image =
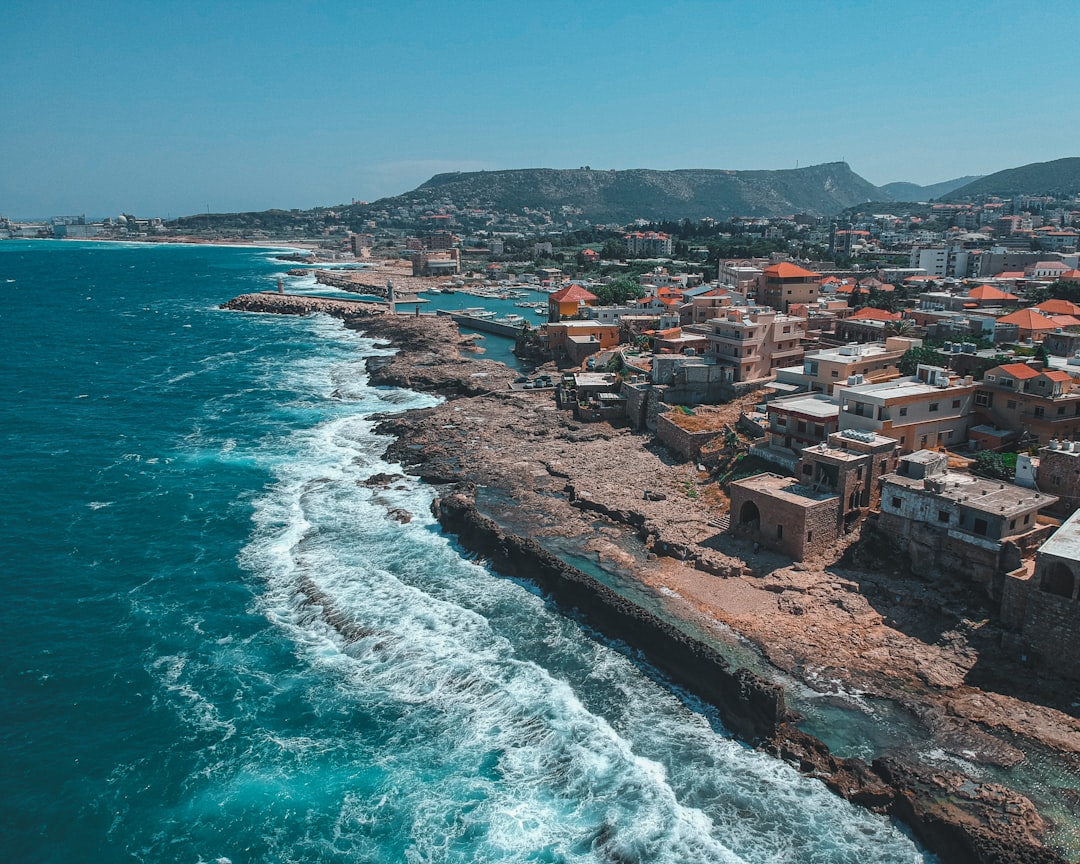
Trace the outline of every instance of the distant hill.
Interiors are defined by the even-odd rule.
[[[1035,195],[1054,194],[1068,194],[1080,192],[1080,157],[1069,157],[1046,162],[1034,163],[984,176],[973,182],[955,189],[943,197],[951,201],[990,195],[1007,196],[1019,194]]]
[[[882,198],[880,190],[855,173],[843,161],[795,169],[750,171],[695,169],[665,171],[644,169],[613,171],[582,169],[534,169],[438,174],[411,192],[372,203],[372,207],[448,202],[464,207],[477,207],[506,212],[519,212],[524,208],[575,213],[575,217],[599,223],[624,222],[639,218],[654,220],[675,219],[727,218],[737,215],[774,216],[801,212],[829,216],[858,203]]]
[[[939,198],[957,189],[982,178],[976,174],[925,186],[904,182],[896,182],[885,184],[879,188],[885,191],[890,199],[899,202],[913,202],[926,201]]]

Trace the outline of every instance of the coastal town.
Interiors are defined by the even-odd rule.
[[[576,251],[572,274],[553,266],[464,266],[460,241],[450,230],[406,238],[407,255],[379,260],[365,235],[353,235],[348,251],[366,268],[333,272],[326,285],[352,283],[359,300],[271,293],[237,298],[228,307],[252,311],[327,312],[403,349],[400,357],[372,365],[373,383],[437,392],[449,398],[441,407],[384,420],[393,459],[439,488],[442,523],[505,572],[537,580],[546,554],[565,570],[569,538],[573,552],[662,596],[675,616],[722,643],[726,632],[749,640],[778,671],[823,692],[857,692],[893,701],[917,718],[930,742],[956,757],[990,766],[1017,766],[1034,747],[1076,768],[1080,745],[1074,698],[1080,642],[1080,478],[1080,271],[1076,248],[944,247],[942,272],[930,272],[928,249],[912,247],[906,266],[847,266],[777,254],[720,259],[713,271],[673,260],[670,233],[624,227],[622,267],[599,273],[612,247]],[[516,353],[535,370],[524,375],[482,357],[488,315],[457,322],[473,334],[459,336],[446,315],[428,314],[416,300],[451,291],[477,299],[544,294],[538,314],[509,321]],[[984,784],[966,800],[967,844],[992,843],[980,832],[999,817],[1030,855],[1052,823],[1002,787]],[[764,740],[856,801],[871,794],[843,760],[823,764],[775,706],[773,720],[759,727],[737,713],[725,720],[752,740]],[[953,799],[966,781],[937,767],[932,781],[896,794]],[[875,784],[897,771],[875,761]],[[972,254],[992,272],[970,276]],[[686,668],[667,668],[675,680],[686,680]],[[304,269],[319,272],[315,254]]]
[[[899,816],[947,860],[1061,860],[1050,848],[1075,843],[1070,792],[1029,776],[1022,791],[934,764],[838,756],[800,727],[795,685],[844,701],[852,693],[898,705],[939,753],[986,770],[1018,770],[1037,753],[1050,753],[1069,772],[1080,770],[1080,733],[1075,694],[1080,674],[1080,212],[1078,200],[1022,197],[953,205],[928,203],[898,215],[849,211],[842,220],[801,217],[577,227],[534,212],[524,223],[494,212],[378,213],[356,232],[333,220],[278,254],[291,288],[237,297],[226,308],[255,312],[328,313],[402,351],[368,363],[372,384],[434,392],[447,399],[436,408],[382,417],[380,430],[393,436],[387,458],[439,488],[436,509],[444,528],[504,573],[534,581],[613,638],[637,648],[670,678],[718,705],[729,729],[809,772],[852,801]],[[0,223],[7,237],[273,244],[267,237],[179,230],[166,222],[125,216],[108,222]],[[663,601],[661,619],[596,578],[592,567]],[[772,672],[750,672],[725,652],[745,641]],[[511,340],[519,369],[484,358],[491,339]],[[457,311],[427,309],[445,294],[462,302]],[[325,609],[328,623],[349,634],[356,624]],[[1046,794],[1037,808],[1026,794],[1034,787]]]

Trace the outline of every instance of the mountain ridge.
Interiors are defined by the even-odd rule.
[[[563,169],[538,168],[437,174],[410,192],[373,202],[372,206],[415,203],[443,195],[459,206],[489,208],[498,210],[543,209],[567,212],[595,222],[624,222],[636,219],[728,218],[737,215],[778,216],[801,212],[829,216],[853,205],[880,197],[880,190],[851,170],[844,161],[792,169],[738,171],[721,169],[680,169],[664,171],[655,169],[598,170],[589,168]]]
[[[1023,195],[1068,194],[1080,192],[1080,157],[1066,157],[1061,159],[1032,163],[996,172],[982,177],[943,196],[945,200],[955,201],[982,196],[995,195],[1005,197],[1019,194]]]

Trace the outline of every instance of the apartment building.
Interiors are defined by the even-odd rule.
[[[1080,396],[1070,375],[1066,371],[1041,368],[1041,364],[1012,363],[993,367],[986,372],[977,387],[974,398],[975,411],[981,421],[997,427],[1011,430],[1025,438],[1034,437],[1042,447],[1054,439],[1069,439],[1080,437]]]
[[[904,377],[883,383],[871,383],[842,388],[838,393],[841,405],[840,430],[858,429],[897,439],[901,453],[943,446],[956,446],[966,443],[971,422],[974,397],[977,386],[970,376],[962,379],[950,376],[944,368],[919,364],[915,376]]]
[[[804,351],[801,341],[805,333],[805,319],[783,314],[770,307],[728,307],[723,317],[710,320],[705,326],[709,347],[705,355],[717,363],[730,368],[733,382],[744,382],[771,377],[777,368],[802,361]]]
[[[792,303],[815,304],[821,292],[821,274],[807,270],[791,262],[781,262],[770,266],[763,271],[760,296],[761,302],[781,312],[788,312]]]
[[[637,255],[658,257],[659,256],[670,256],[672,252],[672,237],[664,232],[653,232],[634,232],[628,233],[624,237],[629,255]]]
[[[902,337],[890,337],[885,342],[857,343],[805,353],[801,366],[784,367],[776,371],[776,380],[781,383],[791,384],[809,392],[817,392],[834,395],[837,387],[868,383],[899,377],[897,365],[905,352],[911,348],[921,345],[921,340]]]

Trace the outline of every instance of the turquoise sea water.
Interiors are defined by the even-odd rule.
[[[371,474],[396,470],[380,460],[387,442],[374,434],[370,414],[428,405],[432,396],[367,387],[363,359],[382,350],[336,321],[227,313],[216,306],[238,293],[271,287],[286,267],[267,250],[12,241],[0,244],[0,407],[5,489],[0,508],[6,595],[0,616],[0,843],[5,861],[527,862],[907,862],[924,860],[917,846],[891,822],[848,805],[787,766],[732,741],[706,709],[655,684],[625,657],[548,608],[538,595],[462,556],[429,515],[432,491],[408,477],[383,490],[362,485]],[[353,628],[347,640],[302,590],[313,591]],[[406,525],[389,514],[396,507],[413,514]]]

